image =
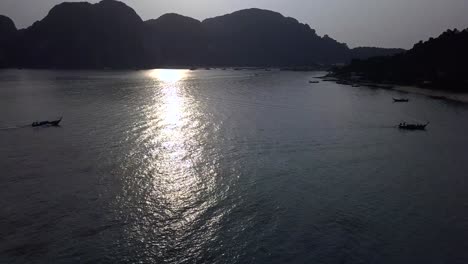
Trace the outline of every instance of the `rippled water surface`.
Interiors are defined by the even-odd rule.
[[[354,88],[326,82],[309,84],[309,80],[324,73],[294,73],[290,72],[152,70],[127,72],[45,71],[0,71],[0,263],[369,263],[468,263],[468,106],[440,101],[421,96],[368,88]],[[407,132],[396,129],[395,124],[404,121],[431,121],[427,132]],[[34,128],[26,126],[36,120],[49,120],[64,115],[62,127]],[[393,104],[392,97],[410,97],[409,104]]]

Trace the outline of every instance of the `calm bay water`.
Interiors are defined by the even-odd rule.
[[[368,88],[353,88],[332,83],[308,84],[309,80],[324,73],[304,73],[249,71],[206,71],[160,70],[124,72],[25,71],[0,71],[0,263],[369,263],[468,263],[468,109],[466,105],[435,100],[422,96]],[[426,132],[405,132],[394,128],[401,121],[432,121]],[[33,128],[26,126],[36,120],[50,120],[63,115],[64,119],[60,128]],[[392,97],[410,97],[409,104],[393,104]]]

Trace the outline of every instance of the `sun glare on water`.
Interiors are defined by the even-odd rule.
[[[187,70],[167,69],[158,69],[150,71],[150,76],[166,84],[174,84],[186,78],[188,72]]]
[[[158,120],[158,128],[151,131],[151,137],[160,145],[152,150],[157,153],[157,159],[155,163],[148,165],[157,167],[157,186],[159,199],[163,200],[171,210],[176,211],[194,202],[198,197],[189,195],[188,194],[200,188],[198,181],[198,174],[192,160],[186,158],[191,156],[190,150],[190,146],[193,142],[192,136],[198,131],[193,130],[190,125],[193,121],[194,111],[191,102],[187,100],[184,81],[190,73],[186,70],[180,70],[158,69],[149,72],[149,76],[155,81],[155,90],[156,96],[154,117]],[[177,220],[174,225],[180,227],[184,224]],[[195,217],[195,214],[187,217],[190,218]]]
[[[145,72],[145,90],[147,98],[142,103],[141,111],[145,120],[137,120],[142,123],[139,128],[135,130],[137,135],[132,153],[141,153],[141,156],[129,155],[127,168],[132,168],[134,178],[129,176],[128,193],[134,193],[138,194],[135,206],[139,208],[136,214],[141,214],[136,223],[127,229],[129,238],[138,241],[154,240],[153,234],[157,234],[157,241],[162,247],[162,254],[171,254],[171,247],[176,243],[183,243],[190,234],[201,226],[211,226],[192,242],[191,246],[202,248],[204,244],[209,243],[217,234],[217,223],[221,218],[206,219],[206,213],[212,205],[217,203],[217,196],[208,195],[216,190],[217,165],[219,157],[209,153],[205,146],[210,139],[206,138],[205,130],[208,125],[203,125],[203,114],[200,109],[199,101],[193,100],[191,92],[197,88],[193,82],[187,80],[193,74],[187,70],[172,70],[158,69]]]
[[[162,120],[168,128],[170,127],[172,128],[181,126],[182,120],[181,120],[183,113],[184,115],[185,107],[184,101],[180,94],[182,91],[182,85],[179,83],[184,80],[187,76],[188,70],[161,69],[157,69],[149,72],[150,76],[160,83],[162,90],[162,97],[163,101],[162,110],[159,114],[162,115]],[[172,130],[171,133],[175,133]]]

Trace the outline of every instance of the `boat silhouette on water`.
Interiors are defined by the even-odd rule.
[[[409,99],[401,98],[393,98],[393,101],[396,102],[409,102]]]
[[[402,123],[400,123],[398,127],[399,129],[410,130],[425,130],[429,123],[429,122],[425,124],[411,124],[404,122]]]
[[[60,119],[52,121],[45,121],[37,122],[37,121],[32,123],[32,127],[50,126],[59,126],[59,125],[62,120],[62,116]]]
[[[448,98],[444,96],[430,95],[432,96],[428,96],[431,98],[437,100],[445,100]]]

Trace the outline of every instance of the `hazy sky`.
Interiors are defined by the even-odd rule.
[[[350,47],[363,46],[396,47],[409,48],[418,41],[427,39],[432,36],[437,36],[448,28],[468,29],[468,0],[122,0],[130,6],[145,20],[158,17],[164,13],[173,12],[193,17],[200,20],[246,8],[255,7],[277,11],[286,16],[294,17],[303,23],[307,23],[321,35],[327,34],[341,42],[346,42]],[[19,28],[30,26],[34,21],[42,19],[53,6],[64,0],[0,0],[0,13],[8,16],[13,19]],[[93,0],[89,2],[99,2]]]

